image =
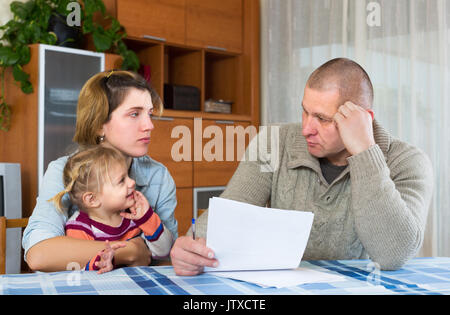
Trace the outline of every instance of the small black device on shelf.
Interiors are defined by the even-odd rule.
[[[200,91],[197,87],[191,86],[182,85],[164,84],[164,107],[169,109],[180,110],[200,111],[200,103],[201,105],[200,96]]]

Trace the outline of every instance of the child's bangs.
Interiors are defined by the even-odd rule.
[[[107,150],[108,154],[103,155],[94,161],[94,165],[91,169],[91,173],[89,177],[88,186],[89,190],[93,191],[102,192],[104,183],[108,183],[113,184],[112,173],[116,167],[126,167],[125,160],[121,153],[110,150]]]

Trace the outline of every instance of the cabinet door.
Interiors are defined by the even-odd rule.
[[[249,123],[243,122],[236,123],[229,121],[222,121],[206,120],[202,119],[202,144],[201,149],[195,141],[201,142],[197,139],[194,139],[194,174],[193,178],[195,187],[215,186],[225,186],[231,178],[235,171],[251,139],[256,133],[256,127],[252,127]],[[198,122],[195,122],[195,128],[199,129]],[[197,134],[193,137],[198,138]]]
[[[193,170],[190,145],[191,145],[193,123],[192,119],[181,119],[166,117],[160,117],[162,118],[152,120],[155,127],[151,134],[151,141],[149,146],[148,155],[153,159],[161,163],[167,167],[174,180],[177,187],[192,187],[192,174]],[[172,138],[172,132],[175,128],[175,131],[180,130],[181,132],[175,135],[175,138]],[[177,147],[177,144],[181,144],[181,147]],[[183,140],[186,144],[183,146]]]
[[[117,0],[117,16],[119,21],[125,28],[128,36],[143,38],[141,37],[157,38],[172,43],[185,44],[185,0]]]
[[[189,45],[207,47],[213,47],[239,53],[242,51],[242,0],[186,0],[186,43]]]
[[[177,197],[177,206],[175,210],[175,217],[178,223],[178,232],[179,236],[184,236],[187,232],[191,225],[191,220],[193,216],[193,188],[178,188],[176,193]]]

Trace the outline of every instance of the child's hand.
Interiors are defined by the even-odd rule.
[[[114,243],[113,245],[110,244],[108,240],[106,240],[105,244],[105,248],[104,250],[99,252],[97,256],[100,256],[100,261],[95,262],[96,267],[100,268],[99,269],[97,273],[100,274],[110,271],[114,269],[113,261],[115,250],[126,246],[125,242]]]
[[[120,215],[128,219],[133,220],[138,220],[144,216],[144,215],[148,210],[150,206],[146,198],[142,193],[138,191],[134,191],[134,196],[135,202],[134,206],[130,207],[129,209],[131,213],[123,212],[120,213]]]

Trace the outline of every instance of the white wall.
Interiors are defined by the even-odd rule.
[[[10,3],[14,1],[15,0],[0,0],[0,25],[4,25],[5,24],[10,20],[13,18],[12,14],[10,10]],[[17,0],[15,1],[25,2],[28,0]]]

